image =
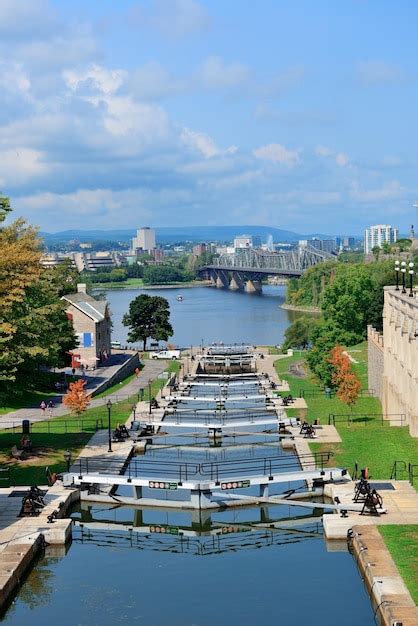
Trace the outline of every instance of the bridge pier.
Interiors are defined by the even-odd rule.
[[[216,287],[219,288],[228,288],[229,286],[228,276],[226,272],[219,271],[215,273],[216,279]]]
[[[235,291],[244,289],[244,284],[239,274],[233,271],[229,286],[229,289]]]
[[[245,287],[245,291],[248,293],[261,293],[262,291],[262,285],[261,281],[257,280],[251,280],[251,279],[246,282]]]

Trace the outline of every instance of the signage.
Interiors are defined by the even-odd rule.
[[[221,490],[226,490],[243,488],[247,488],[251,486],[250,480],[242,480],[240,481],[234,481],[221,483]]]
[[[153,533],[164,534],[175,535],[179,535],[179,527],[164,526],[152,525],[154,526],[150,526],[150,532]]]
[[[174,482],[153,481],[149,481],[149,488],[154,489],[176,490],[178,489],[178,484]]]

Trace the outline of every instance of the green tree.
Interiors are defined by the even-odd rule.
[[[374,246],[372,249],[372,253],[375,258],[376,262],[377,260],[378,262],[381,251],[381,248],[378,246]]]
[[[312,333],[312,348],[308,353],[306,359],[311,370],[324,386],[333,387],[333,380],[334,368],[329,359],[332,350],[338,341],[337,337],[339,333],[338,329],[331,320],[323,320],[317,324]]]
[[[158,341],[162,340],[167,341],[169,337],[173,335],[173,329],[169,321],[170,313],[168,301],[164,298],[157,296],[150,296],[146,294],[142,294],[130,302],[129,313],[125,314],[123,318],[123,324],[131,329],[128,335],[128,341],[134,343],[139,341],[143,341],[143,350],[146,351],[146,344],[148,337]]]
[[[283,345],[283,349],[294,348],[306,349],[310,345],[314,328],[318,324],[318,320],[308,316],[304,316],[295,320],[286,330],[284,336],[285,340]]]
[[[0,394],[8,391],[26,387],[36,381],[37,371],[40,365],[62,365],[65,351],[73,348],[76,344],[71,324],[66,316],[64,304],[60,300],[62,288],[59,278],[50,270],[43,269],[40,264],[42,249],[42,243],[33,227],[29,226],[22,220],[18,220],[8,226],[1,226],[0,231],[0,341]],[[4,199],[0,204],[7,207],[7,203]]]
[[[158,284],[167,284],[175,282],[183,282],[185,279],[185,272],[171,265],[151,265],[144,268],[143,278],[145,285]]]

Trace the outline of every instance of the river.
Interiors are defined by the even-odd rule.
[[[113,322],[112,338],[126,345],[128,330],[122,323],[123,315],[128,311],[130,302],[141,293],[165,297],[169,303],[174,334],[170,342],[180,347],[218,342],[247,342],[257,345],[273,345],[282,344],[285,330],[292,322],[303,313],[285,310],[279,306],[285,302],[286,286],[263,286],[263,294],[250,294],[209,287],[156,289],[150,290],[110,290],[104,291],[112,312]],[[178,296],[183,296],[182,302],[177,300]]]

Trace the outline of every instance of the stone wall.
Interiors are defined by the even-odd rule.
[[[384,364],[384,352],[383,337],[376,329],[371,326],[368,326],[368,388],[373,391],[375,396],[383,403],[383,386]]]
[[[92,396],[97,395],[118,382],[122,381],[131,374],[133,374],[136,369],[140,364],[139,353],[134,353],[112,376],[107,379],[100,385],[96,388],[92,394]],[[98,370],[98,371],[100,375],[100,370]]]

